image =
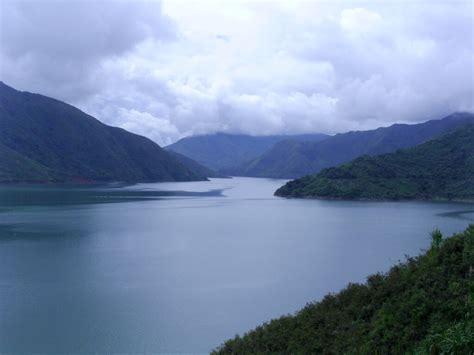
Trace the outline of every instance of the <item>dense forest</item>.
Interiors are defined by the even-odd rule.
[[[276,191],[275,195],[289,197],[312,197],[346,199],[436,199],[461,200],[474,200],[474,125],[469,125],[455,131],[425,143],[416,147],[374,157],[364,156],[335,168],[328,168],[313,176],[308,176],[291,181]]]
[[[213,354],[283,353],[294,354],[397,354],[405,353],[424,354],[474,354],[474,225],[470,225],[464,232],[445,239],[438,229],[431,234],[432,242],[430,249],[418,257],[409,258],[403,263],[393,266],[388,273],[369,276],[365,284],[351,284],[339,293],[327,295],[322,301],[309,304],[294,315],[287,315],[264,324],[249,332],[226,342],[215,350]]]
[[[0,182],[79,182],[106,181],[146,182],[153,181],[185,181],[206,180],[209,172],[190,160],[179,159],[171,155],[151,140],[119,128],[106,125],[76,108],[63,102],[41,95],[18,91],[0,82]]]

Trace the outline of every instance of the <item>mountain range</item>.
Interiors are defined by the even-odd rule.
[[[474,113],[456,113],[439,120],[431,120],[423,123],[410,125],[406,124],[395,124],[389,127],[384,127],[373,130],[349,132],[335,135],[318,142],[287,140],[279,142],[258,157],[243,164],[222,170],[226,174],[237,176],[268,177],[275,178],[297,178],[310,174],[314,174],[325,168],[336,166],[363,155],[376,155],[393,152],[399,149],[413,147],[470,123],[474,123]]]
[[[373,156],[393,152],[400,149],[413,147],[474,122],[474,113],[456,113],[439,120],[433,120],[418,124],[399,124],[367,131],[356,131],[329,136],[324,134],[257,136],[221,133],[187,137],[163,149],[151,140],[116,127],[105,125],[93,117],[68,104],[42,95],[18,91],[0,82],[0,182],[13,182],[124,181],[128,182],[204,180],[209,177],[242,176],[281,178],[297,178],[348,162],[363,155]]]
[[[325,139],[330,136],[323,134],[306,134],[290,136],[286,135],[260,136],[254,136],[238,134],[216,133],[217,134],[201,135],[186,137],[164,148],[167,150],[171,150],[191,158],[199,163],[212,169],[227,174],[227,171],[233,172],[232,168],[238,166],[258,157],[279,142],[285,141],[289,139],[299,142],[300,141],[317,142]]]
[[[289,197],[309,197],[347,199],[435,199],[458,200],[474,200],[474,124],[471,124],[415,147],[373,157],[367,156],[360,157],[349,163],[344,164],[338,167],[325,169],[318,174],[291,181],[276,191],[275,195]]]
[[[170,154],[149,139],[126,131],[120,128],[105,125],[93,117],[66,103],[42,95],[18,91],[0,82],[0,182],[69,182],[114,181],[139,182],[152,181],[177,181],[206,180],[209,171],[197,169],[195,164],[191,164]]]

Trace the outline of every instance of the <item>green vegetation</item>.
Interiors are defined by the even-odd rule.
[[[350,163],[334,168],[325,169],[315,176],[309,176],[289,182],[276,191],[275,195],[289,197],[311,197],[345,199],[438,199],[461,200],[474,200],[474,125],[470,125],[413,148],[398,151],[394,153],[371,157],[365,156],[357,159]]]
[[[385,274],[376,274],[368,277],[366,284],[351,284],[339,293],[327,295],[322,301],[309,304],[294,315],[284,316],[258,327],[254,330],[226,342],[216,350],[213,354],[248,354],[255,353],[306,354],[399,354],[403,353],[424,354],[473,354],[474,344],[474,224],[462,233],[443,240],[440,231],[432,232],[432,247],[425,253],[394,266]]]
[[[233,169],[229,169],[225,172],[230,175],[279,178],[299,178],[309,174],[315,174],[326,168],[333,167],[350,161],[364,155],[372,156],[394,152],[399,149],[404,149],[413,147],[465,126],[470,123],[474,123],[474,113],[456,113],[439,120],[433,120],[414,125],[398,124],[373,130],[348,132],[330,137],[321,141],[287,140],[276,144],[260,156]]]
[[[45,96],[18,91],[0,82],[0,182],[57,182],[126,181],[130,182],[147,181],[172,181],[205,180],[206,176],[174,158],[152,141],[144,137],[130,133],[122,129],[108,126],[72,106]]]
[[[0,143],[0,182],[14,182],[22,179],[32,181],[42,181],[50,179],[50,173],[47,168],[21,155],[5,146]]]

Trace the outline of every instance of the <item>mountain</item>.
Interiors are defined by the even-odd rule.
[[[291,181],[276,191],[276,195],[291,197],[312,197],[346,199],[437,199],[474,200],[474,124],[462,128],[416,147],[374,157],[364,156],[353,161],[335,168],[330,168],[323,170],[316,176],[307,176],[297,180]]]
[[[49,172],[47,168],[19,154],[0,143],[0,182],[15,181],[45,181],[49,179],[51,172]]]
[[[150,181],[176,181],[205,180],[206,176],[185,165],[147,138],[131,133],[119,128],[108,126],[72,106],[60,101],[41,95],[18,91],[0,82],[0,182],[57,182],[80,181],[125,181],[129,182]]]
[[[201,164],[217,171],[237,166],[257,157],[269,149],[276,143],[288,139],[311,141],[321,141],[329,136],[322,134],[307,134],[291,136],[280,135],[272,136],[255,136],[220,133],[216,134],[194,136],[184,138],[166,147],[165,150],[171,150],[191,158]]]
[[[431,234],[432,244],[429,250],[423,254],[393,266],[388,273],[369,276],[365,284],[351,284],[338,293],[328,295],[318,302],[311,303],[295,314],[272,320],[241,336],[237,336],[216,349],[212,354],[394,354],[471,354],[474,347],[474,306],[472,272],[474,253],[474,225],[470,225],[464,232],[445,239],[438,230]],[[348,229],[348,237],[353,237]]]
[[[276,178],[297,178],[310,174],[314,174],[325,168],[336,166],[363,155],[375,155],[393,152],[399,149],[412,147],[470,123],[474,123],[474,113],[456,113],[439,120],[433,120],[413,125],[399,124],[368,131],[356,131],[336,135],[319,142],[293,141],[289,140],[278,143],[259,157],[227,171],[225,173],[238,176],[271,177]]]
[[[194,160],[172,150],[168,150],[167,153],[173,157],[184,165],[201,175],[210,178],[228,178],[228,176],[219,173],[199,163]]]

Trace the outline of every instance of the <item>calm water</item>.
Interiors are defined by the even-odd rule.
[[[338,290],[351,281],[363,281],[371,272],[384,271],[406,255],[415,255],[429,244],[429,232],[438,226],[447,235],[461,230],[474,221],[474,206],[469,204],[427,203],[391,203],[290,200],[272,197],[272,192],[283,183],[277,180],[240,178],[236,179],[215,179],[211,182],[148,184],[109,188],[0,187],[0,352],[207,352],[226,339],[279,315],[293,312],[312,300],[319,300],[325,293]]]

